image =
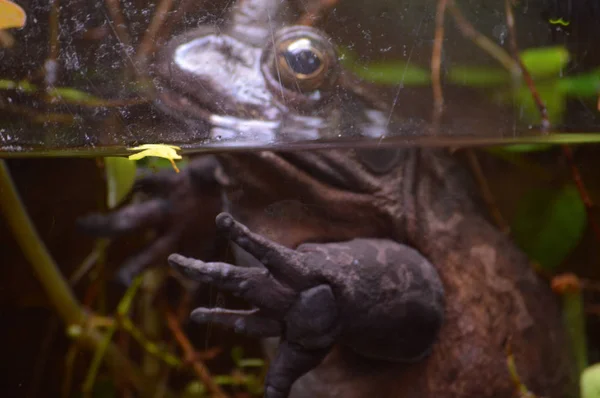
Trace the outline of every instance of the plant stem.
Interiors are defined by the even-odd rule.
[[[104,343],[105,335],[93,328],[86,328],[88,315],[80,305],[37,232],[23,205],[4,160],[0,159],[0,208],[25,256],[30,263],[39,281],[45,290],[53,306],[67,325],[75,325],[83,329],[81,334],[77,335],[77,341],[90,350],[97,350]],[[142,375],[131,361],[121,353],[115,345],[109,342],[106,348],[105,362],[114,375],[128,380],[140,393],[144,397],[150,397],[154,395],[153,383],[149,383]],[[167,392],[165,396],[170,396],[171,392]]]
[[[86,318],[86,314],[80,306],[68,285],[38,234],[22,203],[4,160],[0,160],[0,207],[15,237],[25,256],[31,265],[38,279],[47,293],[50,300],[64,322],[68,324],[83,324]]]

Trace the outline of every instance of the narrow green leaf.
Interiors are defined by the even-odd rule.
[[[15,82],[10,80],[4,79],[0,79],[0,90],[11,90],[15,89],[18,85],[19,84]]]
[[[218,375],[213,377],[214,380],[216,384],[221,385],[236,385],[240,384],[238,379],[232,376],[228,375]]]
[[[533,78],[543,78],[547,77],[558,76],[563,68],[566,66],[569,60],[569,54],[567,49],[562,46],[557,46],[553,47],[543,47],[527,49],[520,54],[522,62]]]
[[[262,359],[256,358],[251,358],[247,359],[243,359],[239,360],[237,364],[240,368],[244,368],[253,367],[259,368],[264,367],[265,363]]]
[[[546,189],[532,191],[522,199],[517,209],[511,228],[515,240],[528,255],[545,269],[554,270],[564,259],[578,243],[582,235],[587,222],[585,208],[577,190],[574,186],[568,185],[558,191],[554,191]]]
[[[503,152],[520,153],[541,152],[549,150],[555,146],[549,143],[533,143],[531,144],[518,144],[487,148],[488,151],[492,153]]]
[[[61,98],[65,101],[70,102],[93,105],[97,104],[101,104],[106,101],[83,91],[74,88],[68,87],[58,87],[48,91],[48,94],[53,97]]]
[[[460,85],[471,87],[491,87],[500,85],[504,85],[510,82],[510,75],[506,70],[499,68],[475,66],[455,66],[450,69],[447,78],[450,82]]]
[[[562,78],[558,81],[557,87],[559,90],[569,96],[586,97],[597,97],[600,92],[600,67],[590,72],[568,77]]]
[[[430,82],[430,72],[423,68],[400,61],[383,62],[373,63],[363,66],[358,66],[354,65],[352,69],[355,74],[364,79],[374,83],[387,84],[402,84],[408,86],[428,85]]]
[[[583,299],[581,290],[570,292],[565,292],[562,296],[563,322],[565,326],[577,369],[577,374],[581,374],[587,365],[587,346],[585,324],[585,316]]]
[[[126,158],[116,157],[108,157],[104,159],[107,184],[107,204],[108,208],[114,208],[120,204],[130,191],[134,184],[136,173],[136,166],[135,162]]]
[[[231,350],[230,354],[232,359],[238,368],[239,367],[241,366],[239,364],[242,359],[244,354],[243,352],[243,348],[240,346],[234,346]]]
[[[351,50],[347,49],[340,49],[339,61],[347,68],[353,72],[358,76],[370,82],[384,84],[403,84],[407,86],[416,85],[418,86],[430,84],[430,71],[414,64],[400,60],[379,61],[366,64],[362,64],[357,61],[357,57]]]
[[[588,367],[582,374],[580,380],[581,390],[581,398],[600,398],[600,363]]]

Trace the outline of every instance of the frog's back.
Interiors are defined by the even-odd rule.
[[[404,175],[412,184],[412,194],[401,201],[409,214],[404,221],[398,222],[398,236],[403,236],[436,266],[444,285],[446,306],[444,323],[431,353],[425,360],[414,364],[384,364],[359,358],[343,348],[331,353],[321,366],[296,382],[291,398],[316,397],[421,397],[476,398],[517,396],[515,385],[508,371],[508,348],[512,351],[520,381],[534,393],[546,397],[561,397],[574,396],[575,385],[557,299],[552,293],[547,283],[535,275],[526,256],[502,233],[485,218],[471,197],[468,177],[458,167],[456,161],[442,152],[432,151],[415,151],[405,168],[414,171],[413,176]],[[410,168],[411,161],[419,167]]]

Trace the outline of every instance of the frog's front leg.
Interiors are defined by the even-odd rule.
[[[208,263],[174,254],[169,257],[169,262],[191,278],[212,284],[242,297],[255,306],[253,310],[243,311],[218,308],[211,309],[201,308],[194,310],[191,317],[197,322],[214,322],[242,332],[264,337],[282,336],[280,346],[266,379],[265,394],[267,398],[287,397],[292,384],[301,376],[319,364],[335,343],[340,343],[367,357],[391,361],[412,361],[421,358],[429,351],[443,320],[443,288],[433,265],[413,249],[389,240],[377,239],[355,239],[347,242],[300,245],[295,251],[280,245],[252,232],[223,212],[216,218],[217,228],[263,264],[264,268],[240,267],[225,263]]]
[[[142,251],[128,259],[121,268],[117,276],[120,281],[128,285],[134,277],[153,264],[163,264],[168,255],[174,251],[192,247],[194,251],[189,253],[209,255],[219,246],[212,238],[216,235],[213,228],[206,228],[208,220],[212,220],[222,209],[221,196],[221,187],[216,177],[219,165],[215,157],[207,155],[194,158],[179,174],[169,170],[164,170],[137,179],[133,191],[137,194],[143,194],[148,198],[143,201],[129,204],[119,209],[106,214],[98,213],[88,215],[78,220],[79,227],[88,234],[104,237],[115,237],[130,233],[138,233],[147,229],[153,229],[157,232],[156,236]],[[198,246],[198,241],[211,243]]]

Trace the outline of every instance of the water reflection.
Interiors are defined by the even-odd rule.
[[[426,145],[468,145],[538,139],[540,115],[529,88],[510,70],[509,31],[502,2],[494,5],[472,0],[456,1],[458,8],[446,10],[440,62],[440,73],[444,110],[436,121],[431,67],[436,34],[436,1],[404,2],[381,0],[369,2],[341,0],[329,10],[319,9],[319,1],[298,2],[290,1],[266,15],[261,8],[274,6],[267,0],[248,2],[267,24],[245,32],[247,36],[263,27],[271,36],[280,20],[289,25],[298,21],[307,22],[327,33],[340,51],[340,63],[357,78],[359,100],[339,92],[335,100],[307,112],[280,112],[291,107],[279,107],[278,117],[241,116],[233,111],[219,112],[217,97],[203,109],[188,109],[184,118],[180,113],[163,111],[182,99],[172,98],[156,100],[157,88],[178,82],[154,80],[148,73],[156,62],[155,53],[165,48],[173,36],[190,33],[201,24],[225,30],[232,14],[230,2],[184,2],[166,13],[154,4],[139,7],[124,1],[120,10],[79,0],[63,3],[55,19],[48,3],[32,0],[23,4],[31,22],[22,30],[7,32],[15,37],[13,47],[0,49],[0,150],[4,156],[43,155],[85,155],[126,153],[125,148],[146,143],[177,144],[189,151],[224,149],[319,147],[341,145],[421,144]],[[554,132],[598,132],[596,102],[600,76],[589,48],[594,45],[594,28],[584,17],[595,10],[559,10],[553,1],[538,0],[519,4],[514,10],[518,46],[552,121]],[[238,49],[231,48],[231,57],[240,56]]]

